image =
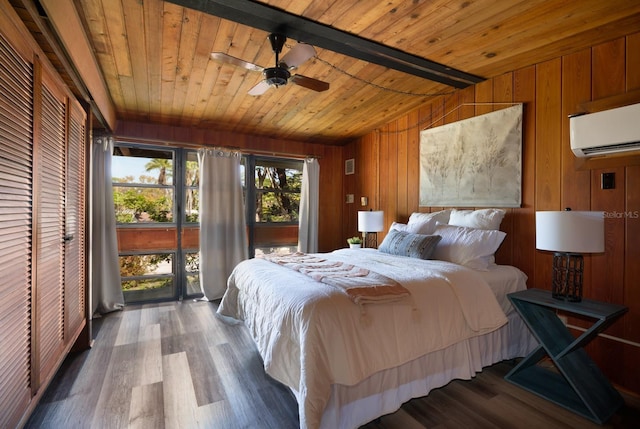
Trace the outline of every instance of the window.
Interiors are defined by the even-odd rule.
[[[186,154],[185,177],[184,182],[184,212],[183,210],[184,217],[183,222],[188,223],[199,224],[199,165],[196,151],[187,151]]]
[[[126,302],[136,302],[163,299],[169,299],[174,297],[174,253],[165,253],[163,254],[119,254],[120,264],[122,287]]]
[[[245,156],[245,173],[247,217],[251,255],[279,252],[291,252],[296,251],[298,238],[298,224],[303,162],[298,160]]]
[[[298,222],[302,171],[290,162],[258,160],[254,169],[255,175],[254,179],[256,199],[255,204],[256,222],[267,223],[277,223]]]
[[[185,207],[182,211],[183,221],[181,231],[181,236],[180,245],[182,252],[181,267],[183,267],[181,275],[184,288],[184,295],[188,297],[192,297],[201,295],[199,280],[199,207],[200,200],[199,195],[199,181],[200,177],[199,166],[197,151],[184,151],[185,165],[184,171],[183,200],[181,207]]]
[[[169,151],[137,148],[125,146],[116,146],[112,164],[112,176],[114,196],[114,204],[116,212],[116,220],[117,224],[149,223],[153,222],[168,223],[174,221],[174,189],[173,185],[174,165],[173,152]]]

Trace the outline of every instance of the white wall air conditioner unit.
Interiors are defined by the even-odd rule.
[[[571,149],[577,157],[585,157],[618,153],[630,151],[640,151],[640,103],[622,107],[594,113],[570,117],[570,139]]]

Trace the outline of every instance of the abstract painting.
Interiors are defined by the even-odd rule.
[[[519,104],[515,106],[445,125],[421,131],[420,140],[420,206],[445,207],[519,207],[521,202],[522,138],[522,121],[523,105]]]

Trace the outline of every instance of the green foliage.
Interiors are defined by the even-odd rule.
[[[122,187],[114,186],[113,196],[117,223],[123,223],[146,222],[150,221],[159,222],[172,222],[172,203],[171,198],[167,196],[169,190],[163,189]]]
[[[294,222],[298,220],[299,213],[302,172],[298,170],[273,167],[264,167],[256,166],[256,188],[257,192],[256,211],[256,221],[261,222]]]
[[[172,177],[172,161],[168,159],[154,158],[149,161],[145,166],[147,172],[159,170],[157,182],[160,185],[167,185],[167,177]]]
[[[191,214],[187,214],[186,217],[186,222],[195,223],[199,222],[199,214],[197,213],[193,213]]]
[[[154,271],[161,262],[171,262],[171,254],[144,254],[142,255],[136,255],[120,256],[120,272],[122,277],[130,277],[146,275]]]
[[[187,253],[185,256],[185,268],[187,272],[199,272],[199,253]]]
[[[151,254],[149,255],[135,255],[121,256],[119,257],[120,273],[123,278],[130,277],[137,277],[149,274],[156,270],[159,264],[163,262],[171,262],[171,254]],[[123,290],[128,290],[134,288],[139,288],[141,284],[147,282],[147,280],[142,281],[136,280],[127,280],[122,282],[122,286]]]
[[[191,186],[195,187],[199,186],[199,165],[197,161],[186,161],[186,173],[185,182],[186,186]]]
[[[126,281],[122,282],[122,291],[142,290],[146,290],[157,289],[167,287],[171,285],[172,280],[167,278],[155,278],[151,279],[139,280],[134,280]]]
[[[158,178],[147,175],[140,175],[137,179],[132,176],[126,176],[122,178],[113,177],[113,196],[117,223],[162,222],[173,222],[173,194],[171,189],[163,187],[131,186],[119,186],[119,184],[166,185],[168,178],[172,177],[173,160],[154,158],[144,165],[147,172],[159,170]]]

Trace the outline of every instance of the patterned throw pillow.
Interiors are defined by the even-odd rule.
[[[400,256],[404,256],[423,259],[430,259],[436,246],[441,239],[439,235],[429,235],[417,234],[391,229],[385,237],[378,250],[382,252]]]

